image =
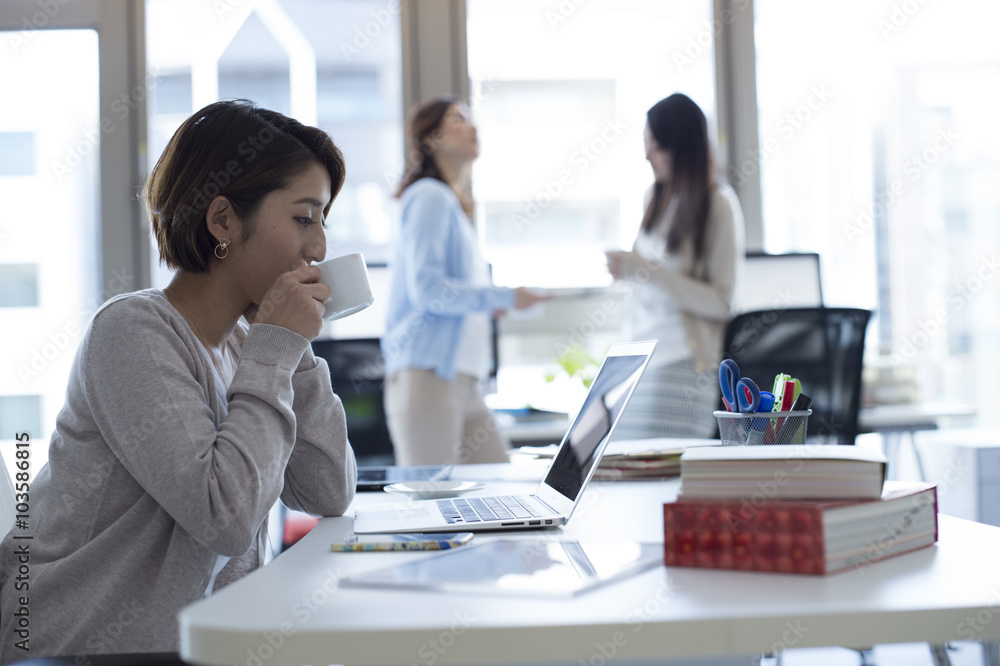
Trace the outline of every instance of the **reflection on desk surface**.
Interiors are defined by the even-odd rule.
[[[556,539],[535,539],[531,540],[499,540],[451,551],[434,556],[348,577],[340,582],[343,586],[417,589],[441,592],[541,596],[572,596],[601,585],[661,565],[663,552],[662,544],[631,542],[586,542]]]

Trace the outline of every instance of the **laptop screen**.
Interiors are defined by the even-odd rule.
[[[648,354],[608,356],[590,388],[588,395],[569,431],[545,478],[545,483],[571,500],[575,501],[594,464],[599,447],[606,441],[632,390],[642,373]]]

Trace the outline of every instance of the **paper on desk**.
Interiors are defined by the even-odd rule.
[[[609,444],[601,460],[620,458],[635,458],[678,457],[688,448],[720,445],[720,440],[714,440],[672,438],[655,438],[636,440],[613,440]],[[552,444],[545,446],[525,446],[518,448],[514,452],[538,458],[553,458],[559,449],[559,444]]]
[[[605,481],[660,478],[680,475],[680,457],[686,449],[697,447],[719,445],[719,440],[698,440],[667,438],[660,439],[624,440],[610,442],[594,475],[594,480]],[[559,449],[558,444],[541,447],[522,447],[516,452],[535,458],[553,458]]]

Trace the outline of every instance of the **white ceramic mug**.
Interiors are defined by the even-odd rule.
[[[349,316],[370,306],[374,300],[363,255],[358,252],[333,258],[318,264],[321,271],[321,281],[331,287],[332,294],[325,304],[324,320],[330,321]]]

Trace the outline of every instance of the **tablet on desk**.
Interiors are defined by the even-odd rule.
[[[381,466],[359,467],[357,471],[357,491],[375,491],[383,489],[386,485],[397,483],[413,481],[438,480],[448,480],[451,472],[443,472],[448,465],[421,465],[419,466]]]

